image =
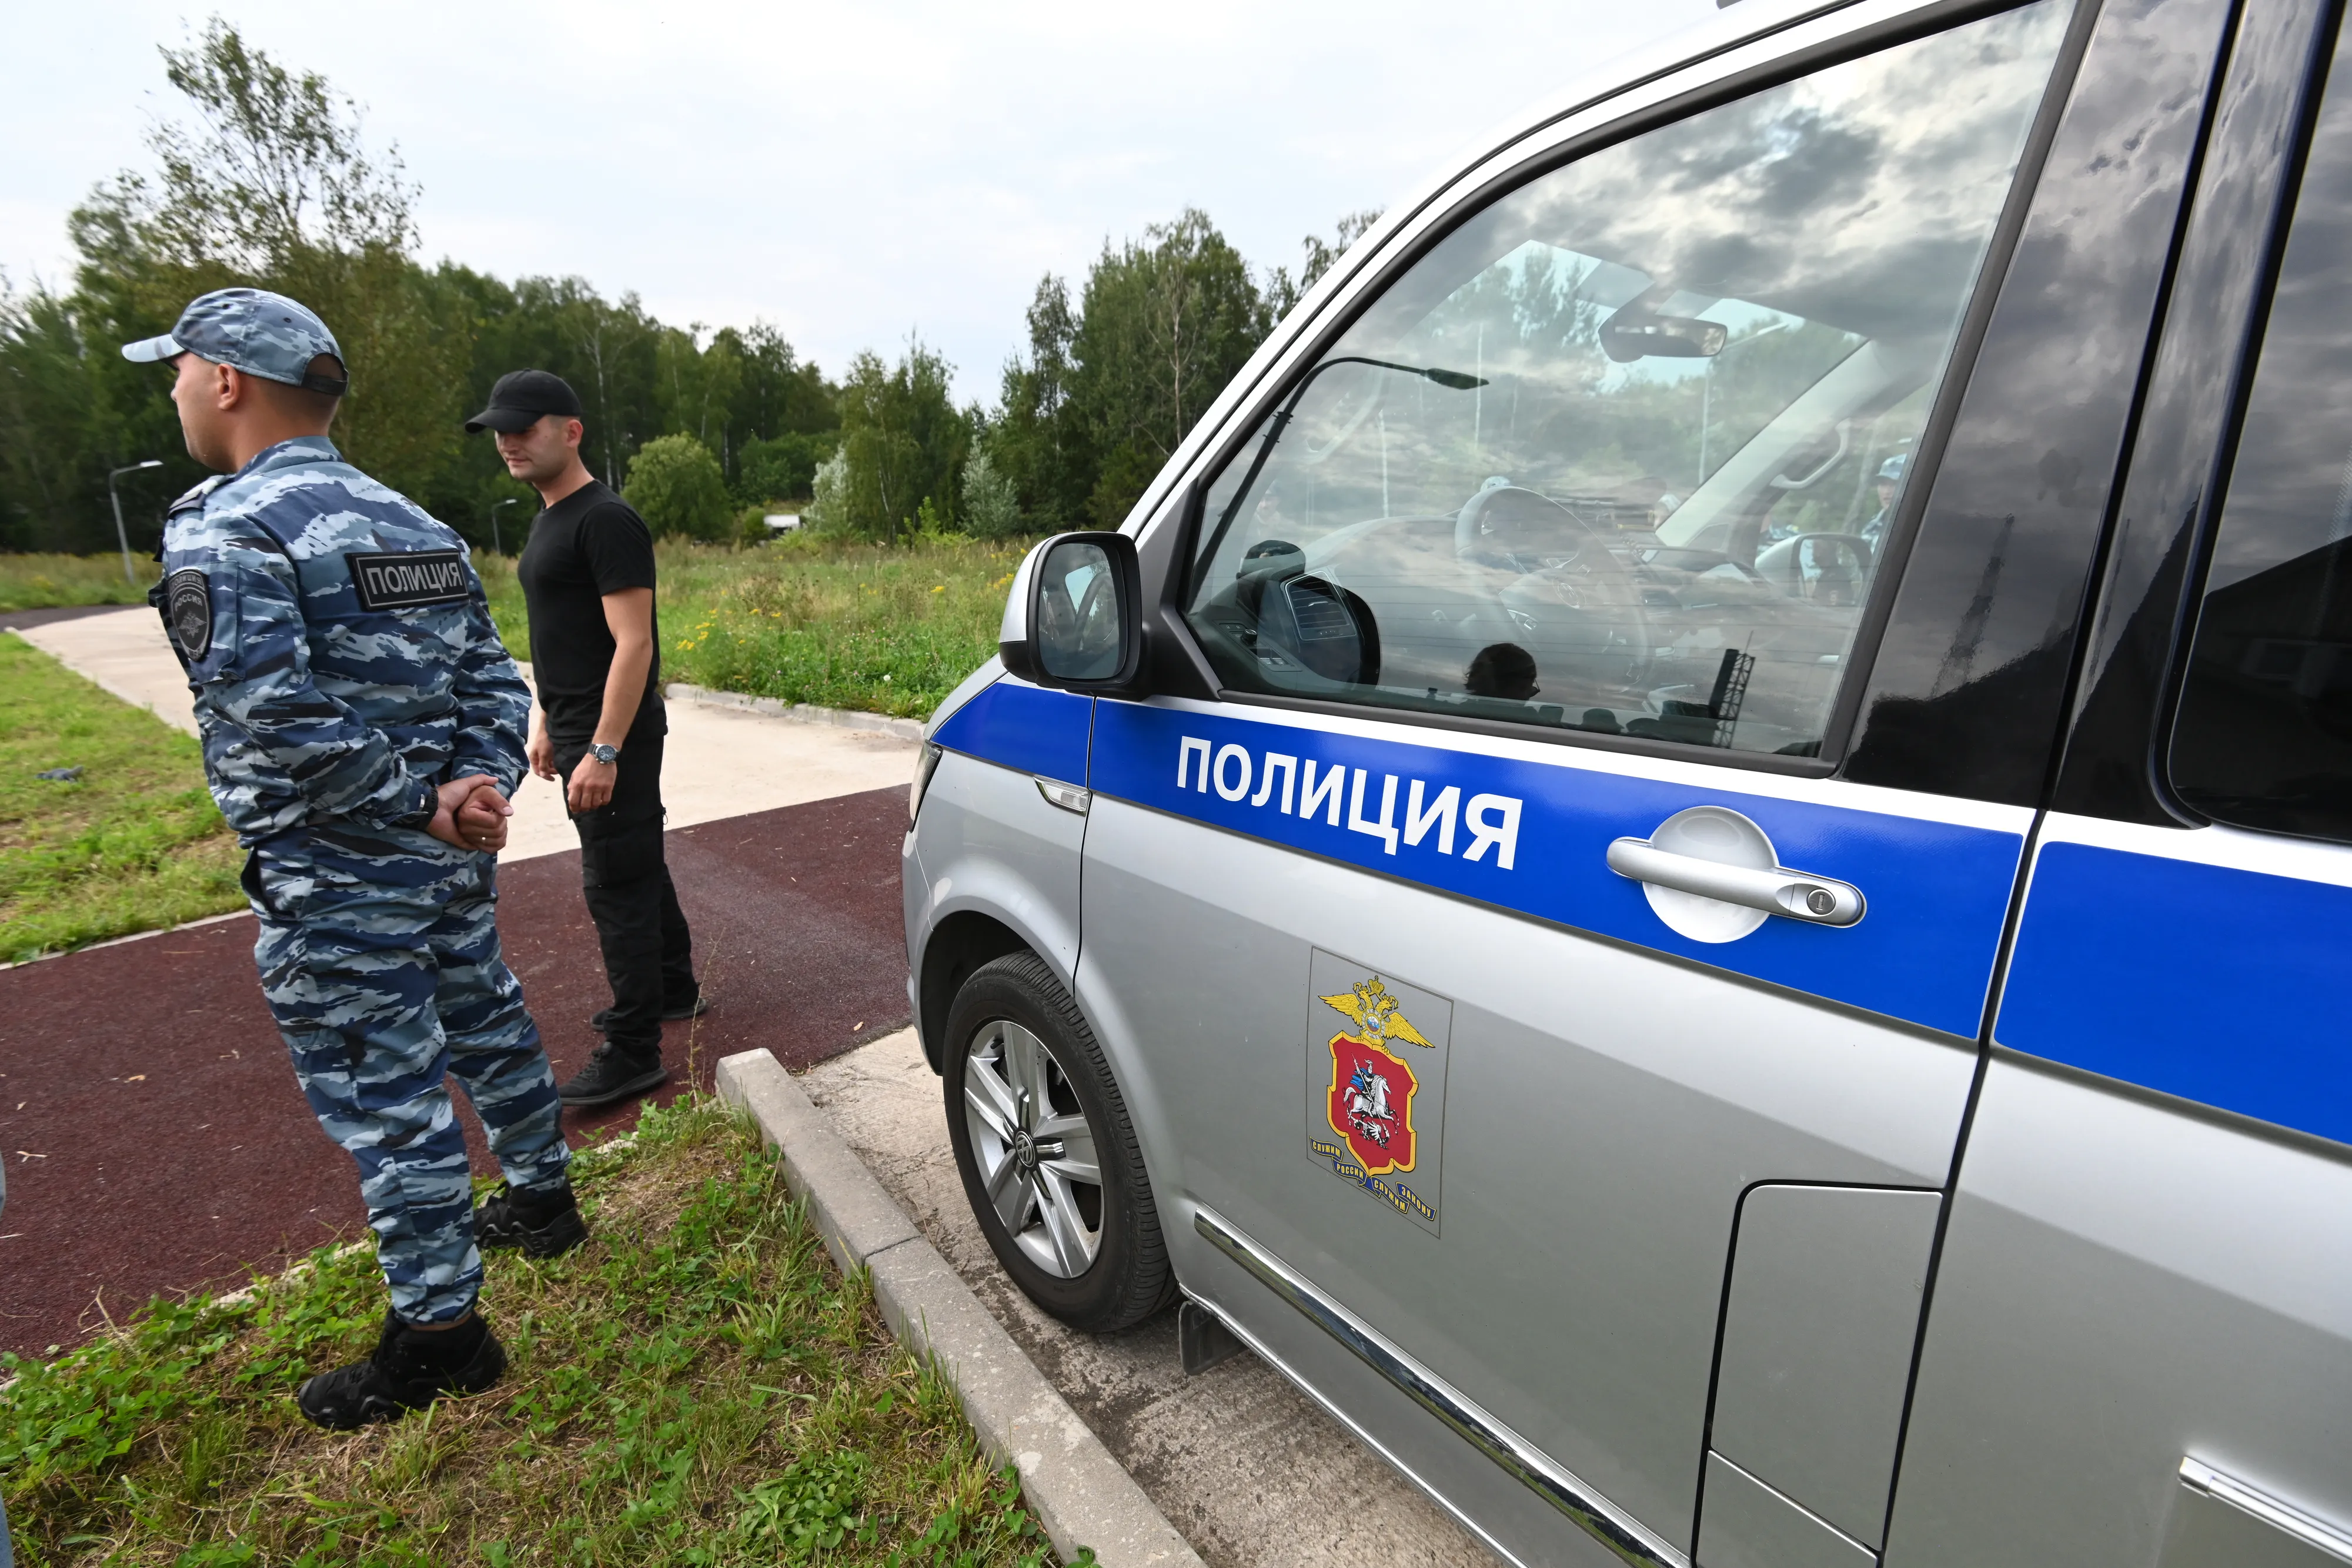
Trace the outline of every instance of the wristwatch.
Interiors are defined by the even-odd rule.
[[[589,748],[589,756],[599,764],[612,766],[615,764],[619,754],[619,747],[607,744],[594,743]]]

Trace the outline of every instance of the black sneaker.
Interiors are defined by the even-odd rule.
[[[711,1007],[711,997],[704,990],[688,1002],[665,1005],[661,1017],[664,1021],[681,1021],[695,1019],[704,1015]],[[606,1032],[614,1009],[608,1007],[593,1013],[589,1020],[590,1027],[601,1034]]]
[[[658,1057],[633,1056],[608,1040],[596,1048],[584,1069],[559,1087],[559,1100],[565,1105],[586,1107],[601,1106],[656,1089],[667,1082],[668,1076]]]
[[[457,1328],[432,1332],[416,1330],[388,1312],[378,1344],[368,1360],[310,1377],[299,1389],[297,1401],[303,1415],[316,1425],[334,1430],[352,1430],[368,1423],[395,1420],[446,1396],[479,1394],[497,1383],[507,1366],[502,1347],[478,1313]]]
[[[567,1178],[540,1186],[516,1188],[503,1183],[474,1210],[476,1245],[485,1250],[519,1248],[530,1258],[554,1258],[584,1241],[589,1234]]]

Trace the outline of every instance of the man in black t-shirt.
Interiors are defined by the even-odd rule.
[[[664,858],[660,771],[666,717],[659,685],[655,554],[646,522],[582,463],[583,408],[570,385],[551,372],[521,370],[499,379],[487,409],[467,423],[468,432],[490,428],[508,471],[540,492],[545,508],[534,520],[516,570],[530,613],[531,655],[537,695],[527,753],[535,775],[563,781],[567,807],[582,841],[583,886],[614,999],[592,1020],[605,1037],[584,1069],[558,1090],[566,1105],[598,1106],[655,1089],[667,1079],[661,1060],[661,1022],[698,1016],[708,1006],[692,967],[691,941]]]

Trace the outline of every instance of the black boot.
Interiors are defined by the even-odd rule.
[[[629,1053],[608,1040],[597,1047],[584,1069],[559,1087],[559,1100],[565,1105],[586,1107],[603,1106],[659,1087],[668,1079],[657,1052],[646,1057]]]
[[[496,1384],[507,1366],[503,1350],[478,1312],[452,1329],[421,1332],[388,1312],[376,1349],[367,1360],[310,1377],[300,1388],[297,1401],[305,1416],[322,1427],[351,1430],[371,1422],[389,1421],[425,1407],[446,1395],[477,1395]]]
[[[708,992],[698,991],[692,999],[680,1002],[666,1002],[661,1016],[663,1021],[681,1021],[698,1018],[709,1010],[712,999]],[[589,1020],[591,1028],[601,1033],[604,1032],[611,1023],[614,1009],[607,1007],[593,1013]]]
[[[586,1240],[588,1232],[567,1178],[560,1178],[552,1184],[519,1188],[505,1184],[487,1197],[474,1212],[476,1244],[484,1250],[519,1248],[530,1258],[552,1258]]]

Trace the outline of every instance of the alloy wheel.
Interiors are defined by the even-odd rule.
[[[1016,1023],[998,1019],[984,1024],[972,1039],[964,1079],[964,1108],[971,1148],[989,1200],[1014,1243],[1040,1268],[1058,1278],[1076,1279],[1093,1264],[1102,1244],[1104,1195],[1095,1140],[1066,1071],[1038,1036]]]

